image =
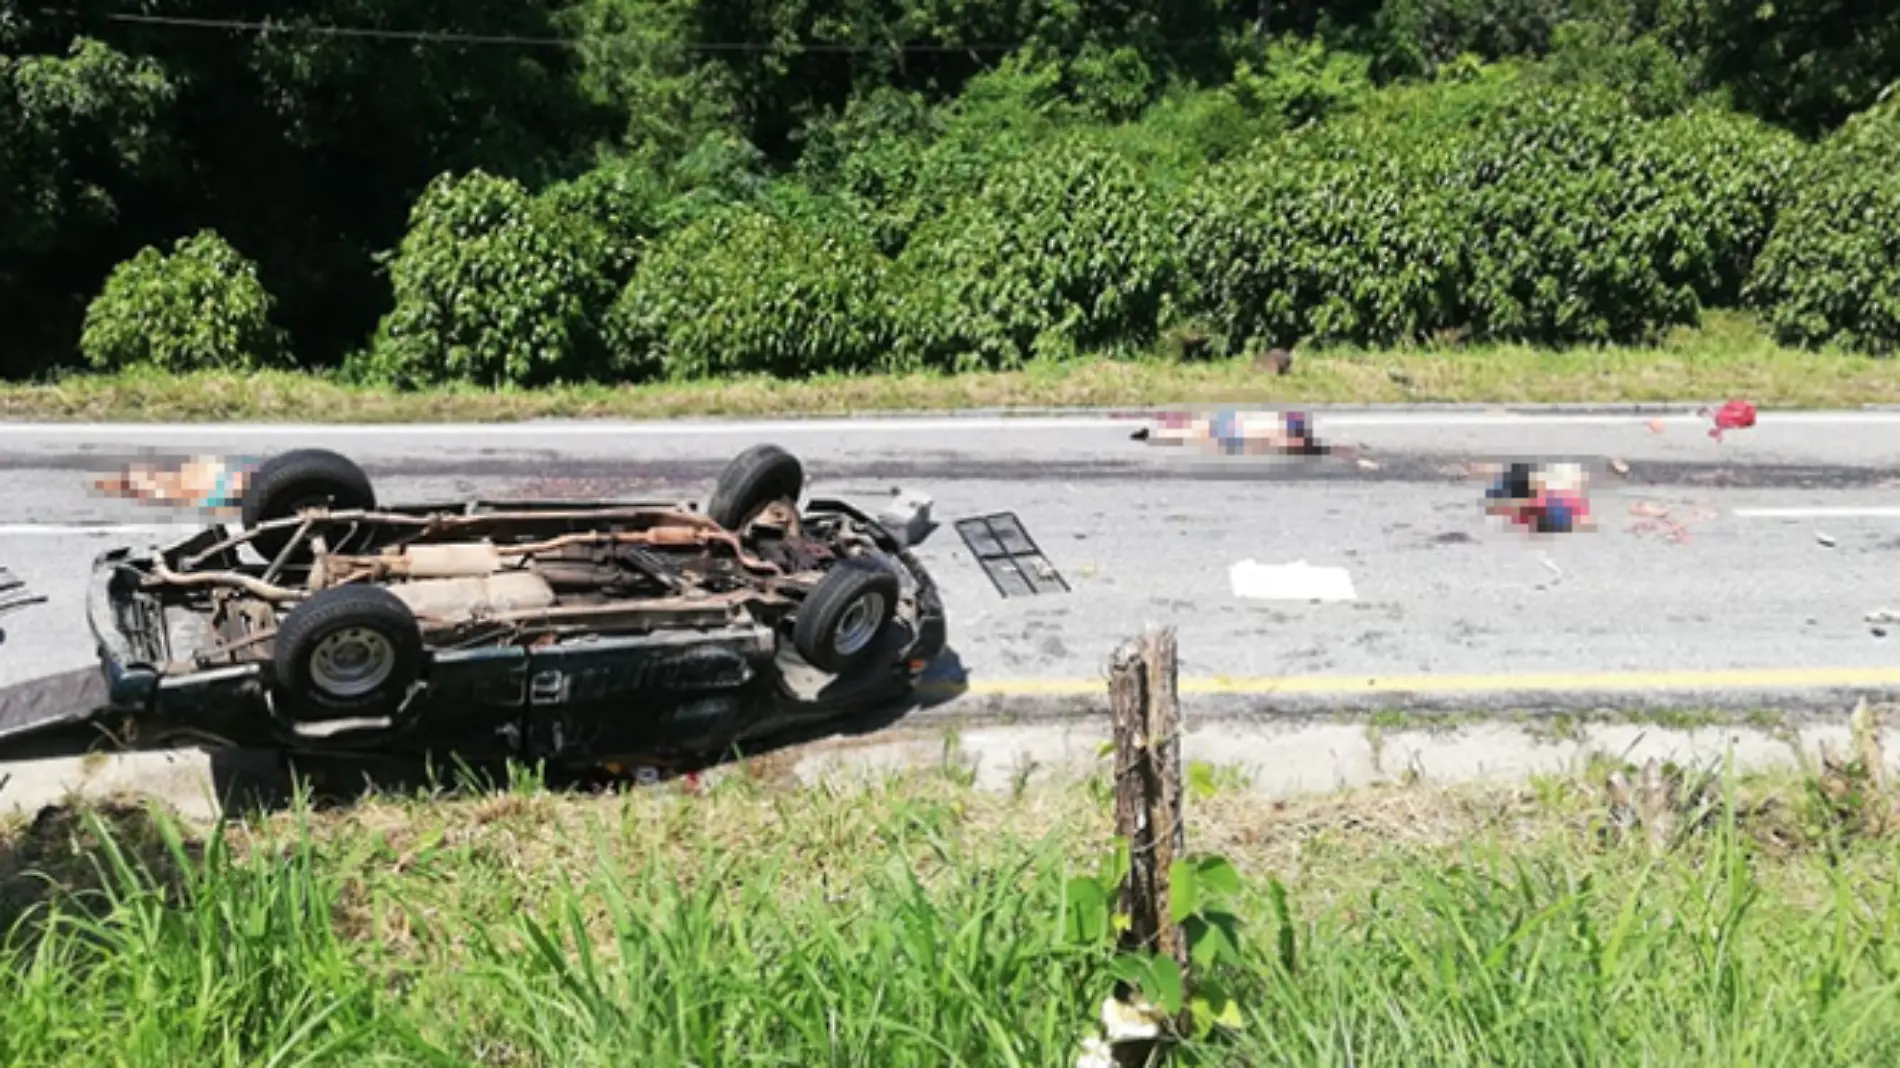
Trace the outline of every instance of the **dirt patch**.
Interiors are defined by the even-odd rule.
[[[108,800],[83,806],[56,805],[41,809],[36,817],[0,831],[0,934],[13,929],[18,920],[49,902],[86,911],[96,908],[99,892],[119,885],[119,867],[122,861],[154,885],[174,894],[184,885],[185,872],[149,807],[122,800]],[[186,837],[178,843],[188,863],[203,857],[203,844]]]

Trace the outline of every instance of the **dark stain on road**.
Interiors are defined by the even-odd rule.
[[[1410,484],[1474,484],[1478,480],[1457,471],[1473,459],[1469,453],[1382,451],[1377,470],[1327,461],[1297,462],[1277,457],[1259,462],[1171,462],[1148,460],[1005,461],[950,452],[916,453],[901,458],[840,462],[806,461],[808,476],[821,487],[845,484],[966,481],[993,482],[1098,482],[1125,481]],[[727,457],[698,460],[560,456],[537,449],[494,454],[405,458],[394,462],[363,461],[372,478],[518,479],[526,486],[548,483],[551,469],[580,496],[623,495],[637,488],[640,498],[666,500],[705,491],[727,462]],[[1650,460],[1636,466],[1620,483],[1637,486],[1682,486],[1733,489],[1792,488],[1819,490],[1879,487],[1895,478],[1891,467],[1775,463],[1729,464]],[[98,472],[136,460],[152,461],[148,450],[0,456],[0,470],[66,470]],[[1609,457],[1562,455],[1514,457],[1529,462],[1579,462],[1598,480],[1610,480]],[[819,488],[820,495],[839,494],[842,490]]]

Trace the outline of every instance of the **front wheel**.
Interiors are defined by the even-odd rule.
[[[799,608],[794,629],[794,647],[800,656],[815,667],[832,674],[844,673],[875,651],[895,615],[900,592],[898,577],[886,568],[854,557],[841,560],[817,585]]]

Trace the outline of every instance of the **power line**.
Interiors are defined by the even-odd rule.
[[[470,34],[422,30],[395,30],[360,27],[306,25],[252,21],[115,13],[88,13],[75,10],[41,8],[40,15],[101,19],[113,22],[170,28],[226,31],[445,44],[579,49],[585,42],[563,37]],[[940,54],[1007,53],[1021,49],[1032,42],[1020,41],[1011,43],[993,42],[966,44],[854,44],[798,42],[798,50],[817,53],[861,54],[870,52]],[[690,52],[761,52],[778,50],[782,45],[765,42],[681,42],[673,47]],[[1222,37],[1164,40],[1165,45],[1220,44]]]

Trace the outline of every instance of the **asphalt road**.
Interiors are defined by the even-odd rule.
[[[932,496],[939,526],[919,550],[945,589],[953,646],[971,689],[946,710],[1040,710],[1095,702],[1108,652],[1146,624],[1173,623],[1180,633],[1183,690],[1201,706],[1266,711],[1345,705],[1549,706],[1831,704],[1854,692],[1900,693],[1900,623],[1881,637],[1866,613],[1900,605],[1900,412],[1765,413],[1757,426],[1713,442],[1695,414],[1536,415],[1471,412],[1320,412],[1314,420],[1322,437],[1363,446],[1367,461],[1207,459],[1128,440],[1134,423],[1105,416],[708,424],[547,423],[435,427],[88,426],[0,424],[0,474],[8,507],[0,522],[0,562],[50,601],[0,618],[0,686],[94,662],[80,596],[89,559],[110,546],[178,535],[193,518],[89,496],[85,480],[143,451],[266,453],[310,444],[338,448],[364,464],[386,499],[480,496],[699,498],[724,460],[755,441],[776,441],[804,458],[814,491],[877,506],[896,485]],[[1484,518],[1473,464],[1517,459],[1573,460],[1587,466],[1599,531],[1536,540]],[[1004,600],[972,562],[951,524],[965,515],[1015,511],[1074,588],[1070,593]],[[1241,560],[1346,568],[1357,597],[1338,603],[1238,598],[1228,570]],[[1688,532],[1672,541],[1633,511],[1665,512]]]

